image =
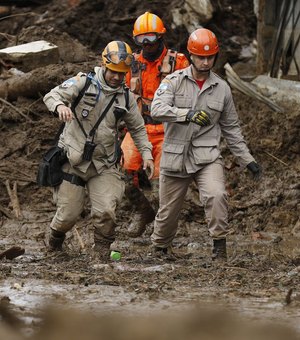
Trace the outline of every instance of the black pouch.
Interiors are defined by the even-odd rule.
[[[63,149],[57,146],[55,146],[50,148],[44,156],[42,162],[40,163],[37,175],[37,182],[38,186],[53,187],[57,186],[61,184],[63,180],[63,175],[62,166],[67,160],[66,154]]]
[[[82,157],[83,160],[87,161],[91,161],[94,150],[96,146],[96,144],[90,141],[86,141],[85,146],[84,144],[84,149]]]

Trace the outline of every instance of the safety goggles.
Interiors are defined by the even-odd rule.
[[[135,36],[134,38],[135,42],[137,45],[150,44],[155,44],[157,42],[160,37],[158,34],[154,33],[146,33],[148,34],[143,34]]]
[[[125,64],[125,65],[129,66],[132,64],[133,60],[133,55],[126,53],[122,53],[114,51],[112,51],[105,55],[104,57],[110,62],[117,65],[121,62],[123,61]]]

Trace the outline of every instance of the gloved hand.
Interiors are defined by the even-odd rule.
[[[250,162],[247,166],[247,168],[252,174],[254,179],[256,180],[260,180],[260,179],[262,175],[262,170],[261,166],[254,161]]]
[[[186,116],[186,120],[190,122],[192,122],[202,127],[210,125],[211,123],[210,117],[208,113],[202,110],[189,110]]]

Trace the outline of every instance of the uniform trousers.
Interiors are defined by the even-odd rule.
[[[86,183],[86,187],[78,186],[64,180],[61,185],[54,189],[53,197],[57,206],[57,210],[50,226],[53,229],[64,233],[72,229],[84,208],[87,193],[90,201],[92,222],[97,236],[108,242],[113,242],[115,238],[115,233],[116,219],[115,210],[118,203],[121,199],[124,193],[125,185],[120,172],[115,166],[101,169],[101,173],[99,174],[92,162],[85,174],[74,168],[67,162],[63,167],[63,172],[74,174],[80,176]]]
[[[159,187],[159,209],[156,216],[154,224],[154,230],[151,236],[152,243],[158,247],[165,248],[170,246],[176,234],[180,212],[190,183],[195,180],[199,193],[199,197],[204,207],[210,236],[214,239],[221,239],[226,237],[230,231],[228,225],[228,203],[227,194],[225,186],[225,179],[222,159],[219,159],[214,162],[204,166],[201,169],[185,178],[160,174]]]

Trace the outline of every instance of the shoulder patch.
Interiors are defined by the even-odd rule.
[[[65,88],[63,89],[69,88],[78,82],[80,78],[79,76],[75,76],[75,77],[69,79],[64,82],[60,85],[60,88]]]
[[[168,82],[165,81],[161,83],[158,88],[156,94],[159,96],[165,92],[168,88],[169,86]]]

